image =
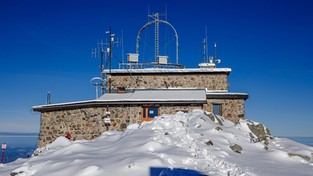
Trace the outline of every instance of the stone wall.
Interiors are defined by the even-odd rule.
[[[129,88],[206,88],[209,90],[227,90],[229,86],[227,81],[227,77],[228,77],[226,73],[202,74],[194,74],[191,73],[187,74],[154,74],[148,75],[150,74],[142,75],[144,74],[138,75],[139,74],[133,75],[119,75],[113,74],[111,77],[111,84],[112,88],[122,87]]]
[[[41,118],[40,135],[38,145],[41,147],[53,141],[60,136],[64,136],[69,133],[72,137],[73,140],[78,140],[85,139],[89,140],[99,136],[102,133],[107,130],[107,126],[106,127],[102,119],[106,116],[107,108],[103,107],[97,108],[85,108],[79,109],[58,111],[48,112],[41,112]],[[111,113],[111,124],[108,128],[110,130],[122,130],[130,123],[135,123],[139,122],[141,115],[141,107],[129,106],[131,107],[110,107],[108,109]]]
[[[213,104],[221,104],[221,108],[222,116],[233,122],[235,122],[239,120],[241,117],[243,120],[245,112],[244,111],[244,99],[208,99],[207,102],[207,104],[205,104],[203,109],[207,111],[213,112]]]
[[[201,109],[203,108],[202,105],[192,105],[188,106],[162,106],[159,108],[160,114],[174,114],[180,111],[185,112],[190,112],[195,109]]]
[[[42,112],[41,115],[40,134],[38,144],[39,147],[43,147],[47,144],[50,143],[60,136],[66,136],[66,134],[71,134],[71,140],[80,140],[84,139],[89,140],[93,139],[99,136],[108,129],[109,130],[124,130],[129,124],[134,123],[140,123],[142,115],[142,105],[117,106],[107,107],[85,108],[80,108],[68,110],[62,110],[47,112]],[[201,109],[203,105],[183,105],[179,106],[167,105],[160,105],[159,110],[160,114],[174,114],[180,110],[190,111],[194,109]],[[103,120],[109,110],[110,113],[111,125],[106,127]]]

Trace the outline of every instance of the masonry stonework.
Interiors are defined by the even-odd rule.
[[[124,87],[127,88],[206,88],[209,90],[228,90],[229,85],[227,81],[228,74],[224,73],[216,73],[212,74],[160,74],[146,75],[148,74],[124,75],[112,74],[111,79],[111,84],[112,88]]]
[[[104,132],[108,130],[113,130],[120,131],[125,129],[129,124],[136,123],[141,123],[142,111],[142,105],[135,105],[121,106],[115,105],[117,106],[108,107],[82,108],[44,112],[41,113],[41,117],[40,132],[38,144],[39,147],[43,147],[47,144],[50,143],[60,136],[66,136],[66,134],[71,134],[72,140],[83,140],[81,139],[89,140],[93,139],[99,136]],[[171,105],[159,105],[159,110],[160,114],[173,114],[179,111],[186,111],[190,112],[194,109],[200,109],[203,107],[199,105],[183,105],[179,106]],[[110,126],[106,126],[103,120],[107,113],[110,112],[110,116],[111,122]]]
[[[223,116],[229,120],[233,122],[235,122],[239,120],[244,118],[245,111],[244,113],[244,99],[208,99],[207,102],[208,103],[204,105],[204,110],[211,112],[213,112],[213,104],[219,104],[221,105],[221,109],[222,115]]]
[[[41,112],[41,118],[40,135],[38,143],[40,148],[51,142],[60,136],[64,136],[71,133],[71,140],[79,140],[83,139],[88,140],[93,139],[99,136],[104,132],[108,130],[124,130],[129,124],[136,123],[141,124],[143,115],[143,107],[158,107],[158,114],[174,114],[179,111],[189,112],[195,109],[203,109],[207,111],[213,112],[213,104],[221,104],[221,115],[234,122],[238,121],[240,118],[244,118],[244,103],[248,96],[247,94],[232,94],[228,93],[229,84],[227,79],[231,70],[207,70],[198,70],[176,71],[158,72],[144,72],[145,70],[134,73],[129,73],[124,71],[112,73],[107,79],[107,85],[111,86],[112,90],[118,90],[119,93],[126,92],[126,89],[137,91],[135,89],[160,89],[164,91],[168,91],[168,89],[200,89],[204,91],[206,96],[206,101],[195,103],[195,101],[191,101],[187,103],[179,102],[171,103],[167,102],[162,104],[153,102],[146,104],[146,102],[137,103],[131,102],[124,102],[124,99],[118,99],[121,103],[115,103],[114,99],[107,101],[105,99],[100,101],[92,101],[80,102],[56,105],[47,105],[40,107],[34,107],[35,110]],[[104,122],[104,118],[108,116],[109,111],[111,122],[109,127]],[[105,102],[112,102],[106,104]],[[109,95],[116,96],[114,94]],[[154,98],[157,100],[157,96]]]

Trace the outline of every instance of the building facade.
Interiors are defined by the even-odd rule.
[[[199,68],[197,69],[122,69],[111,70],[107,80],[108,92],[97,99],[84,101],[34,106],[32,110],[41,112],[40,134],[38,144],[40,148],[51,142],[60,136],[66,136],[66,134],[71,134],[73,140],[79,140],[84,139],[89,140],[97,137],[107,130],[124,130],[129,124],[152,120],[156,116],[163,114],[172,114],[180,111],[189,112],[195,109],[203,109],[221,115],[234,122],[241,118],[244,118],[244,103],[249,94],[228,92],[229,83],[228,79],[231,69],[215,68]],[[110,72],[106,69],[105,72]]]

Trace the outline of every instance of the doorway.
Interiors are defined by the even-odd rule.
[[[159,108],[155,106],[145,106],[143,107],[142,120],[141,119],[142,123],[144,121],[149,121],[153,120],[154,117],[159,116]]]

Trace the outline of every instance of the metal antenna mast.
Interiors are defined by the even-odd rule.
[[[159,13],[155,13],[157,14],[147,15],[152,18],[154,19],[145,24],[139,31],[137,35],[136,44],[136,54],[139,54],[139,46],[140,36],[143,31],[149,26],[153,24],[155,24],[155,58],[157,62],[157,56],[159,56],[159,23],[163,23],[171,27],[173,30],[175,34],[176,42],[176,64],[178,64],[178,35],[174,27],[168,22],[164,20],[160,20],[159,17],[160,14]]]
[[[154,19],[155,27],[155,62],[158,62],[159,50],[159,13],[156,13],[148,16]]]
[[[216,60],[216,53],[217,47],[216,42],[214,42],[214,63]]]
[[[110,30],[105,33],[109,34],[109,48],[106,49],[108,49],[109,61],[109,73],[108,80],[109,86],[108,90],[110,94],[111,92],[111,77],[112,61],[112,51],[114,39],[114,35],[116,34],[112,34],[112,32],[111,27],[108,29]]]
[[[51,95],[50,90],[47,94],[47,100],[46,104],[51,104]]]
[[[103,95],[106,91],[106,87],[108,82],[108,92],[111,93],[111,79],[112,61],[113,51],[112,53],[113,44],[119,42],[114,42],[114,38],[115,34],[112,34],[112,31],[110,26],[109,31],[106,31],[106,34],[109,34],[109,42],[103,42],[103,40],[98,41],[98,47],[93,50],[92,51],[92,56],[96,57],[97,58],[100,54],[100,73],[101,77],[96,77],[92,79],[91,80],[91,84],[95,86],[96,88],[96,97],[98,97],[98,88],[100,85],[101,89],[101,95]],[[104,72],[105,69],[109,69],[109,73],[107,76]],[[105,67],[104,64],[104,60],[105,62]]]
[[[208,58],[208,54],[207,39],[207,27],[205,27],[205,37],[203,41],[203,63],[208,63],[209,62]]]

